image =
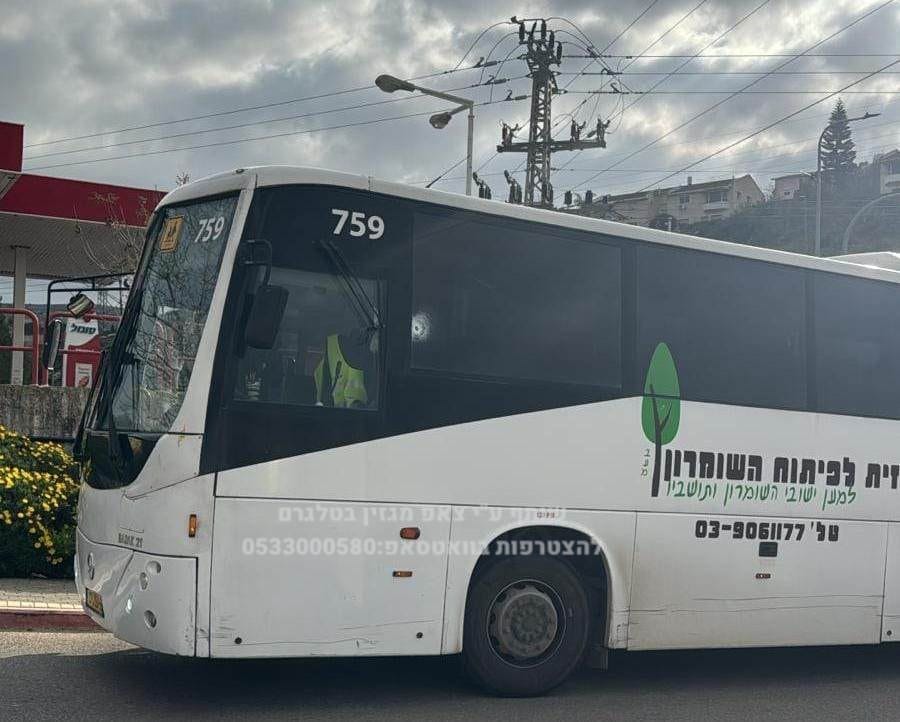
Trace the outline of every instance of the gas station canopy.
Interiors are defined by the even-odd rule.
[[[23,254],[27,259],[27,277],[51,279],[77,277],[132,270],[121,267],[125,246],[139,243],[150,214],[165,193],[159,191],[22,173],[23,125],[0,122],[0,274],[11,275],[15,272],[16,247],[19,247],[20,265]]]

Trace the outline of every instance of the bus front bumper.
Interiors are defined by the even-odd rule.
[[[195,655],[196,587],[196,558],[155,555],[115,545],[97,543],[88,539],[78,529],[76,536],[75,576],[76,586],[86,613],[98,624],[120,639],[148,649],[171,654],[190,656]]]

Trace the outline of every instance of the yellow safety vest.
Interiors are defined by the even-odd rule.
[[[341,351],[338,334],[334,334],[327,337],[325,357],[319,362],[314,372],[314,378],[317,390],[317,401],[325,405],[329,405],[340,408],[348,408],[356,405],[366,406],[368,402],[364,376],[364,372],[349,365]],[[325,366],[327,362],[328,379],[325,378]]]

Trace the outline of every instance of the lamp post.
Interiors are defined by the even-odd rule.
[[[846,121],[830,122],[826,125],[819,137],[817,147],[817,168],[816,177],[817,181],[816,194],[816,216],[815,233],[814,256],[821,256],[821,230],[822,208],[822,146],[826,133],[832,128],[840,125],[845,122],[848,123],[868,119],[873,117],[877,117],[881,113],[870,113],[867,111],[864,115],[846,119]]]
[[[375,81],[376,86],[384,92],[391,93],[400,90],[411,92],[417,91],[430,96],[456,103],[458,107],[449,111],[434,114],[429,119],[429,123],[436,129],[443,129],[450,121],[454,115],[464,110],[468,110],[467,156],[466,183],[466,195],[472,195],[473,146],[474,130],[474,101],[439,91],[429,89],[389,75],[382,74],[377,77]]]

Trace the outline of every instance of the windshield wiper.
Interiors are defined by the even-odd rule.
[[[373,333],[379,331],[381,327],[377,307],[366,291],[341,251],[332,241],[323,238],[318,241],[321,248],[327,256],[332,265],[339,273],[359,314],[366,324],[368,332]]]

